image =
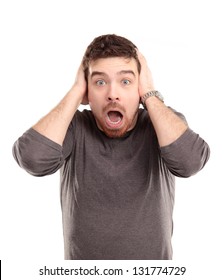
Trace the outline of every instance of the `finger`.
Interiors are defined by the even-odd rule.
[[[143,54],[137,49],[136,50],[138,58],[140,61],[145,60],[145,58]]]

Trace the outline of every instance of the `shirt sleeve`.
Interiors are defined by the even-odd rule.
[[[189,128],[178,138],[178,139],[169,145],[160,148],[162,157],[166,165],[172,174],[178,177],[189,177],[195,174],[204,167],[209,158],[210,154],[210,149],[207,143],[197,134]]]
[[[65,159],[70,155],[72,148],[73,143],[71,129],[68,129],[65,140],[62,146],[49,139],[36,131],[32,128],[30,128],[14,143],[12,151],[13,155],[19,166],[26,170],[29,174],[36,176],[43,176],[52,174],[56,172],[63,164]]]

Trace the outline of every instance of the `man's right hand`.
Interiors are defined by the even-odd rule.
[[[89,103],[88,99],[88,95],[87,88],[88,90],[87,83],[85,77],[83,68],[82,64],[81,64],[78,69],[75,80],[75,82],[72,88],[78,88],[80,93],[84,96],[83,97],[81,103],[81,104],[86,105]]]

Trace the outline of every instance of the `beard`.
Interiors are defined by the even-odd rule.
[[[134,113],[128,118],[126,115],[126,111],[124,107],[119,104],[115,102],[108,104],[107,106],[103,108],[103,116],[102,118],[98,118],[96,114],[93,112],[98,128],[102,131],[110,138],[120,138],[124,136],[127,132],[134,128],[135,125],[137,121],[139,107],[137,107]],[[108,112],[110,112],[111,111],[119,111],[119,112],[122,116],[122,124],[119,128],[113,127],[109,127],[104,119],[108,118]]]

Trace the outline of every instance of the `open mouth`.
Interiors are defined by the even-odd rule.
[[[114,127],[118,127],[122,122],[123,118],[123,114],[121,112],[117,111],[113,110],[115,111],[109,111],[107,114],[107,124],[110,126]]]

